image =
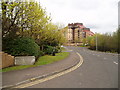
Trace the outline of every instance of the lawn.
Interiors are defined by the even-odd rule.
[[[33,65],[28,65],[16,66],[5,68],[1,70],[0,71],[1,72],[6,72],[10,71],[23,69],[32,67],[36,67],[37,66],[49,64],[57,61],[65,59],[67,56],[68,58],[69,52],[62,52],[60,53],[56,53],[56,56],[53,56],[47,55],[39,57],[35,64]]]
[[[43,65],[52,63],[56,61],[62,60],[68,56],[70,54],[67,52],[63,52],[61,53],[57,53],[56,56],[45,55],[45,56],[40,57],[36,63],[34,64],[37,65]]]

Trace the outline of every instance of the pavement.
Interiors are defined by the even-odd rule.
[[[54,73],[62,71],[70,68],[71,67],[76,65],[79,61],[79,57],[74,51],[70,50],[67,49],[67,52],[70,52],[70,55],[66,58],[63,60],[55,62],[51,64],[38,66],[39,67],[33,67],[20,70],[11,71],[7,72],[3,72],[2,75],[2,87],[4,88],[17,85],[21,83],[23,83],[39,77],[48,76],[53,74]]]
[[[106,89],[111,90],[112,87],[112,90],[118,90],[118,60],[118,54],[106,53],[95,51],[90,50],[84,47],[66,46],[69,50],[79,53],[82,56],[83,60],[83,64],[75,70],[69,73],[63,75],[41,83],[40,81],[38,82],[32,82],[32,84],[28,84],[23,86],[24,89],[24,87],[31,88],[97,88],[102,90]],[[82,61],[82,59],[79,60]]]

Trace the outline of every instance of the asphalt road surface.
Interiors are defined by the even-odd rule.
[[[68,48],[74,52],[77,52],[81,54],[83,58],[84,61],[82,65],[77,69],[71,72],[64,75],[50,80],[45,82],[28,87],[29,88],[118,88],[118,56],[117,54],[113,54],[101,52],[91,51],[93,50],[88,50],[87,48],[83,47],[77,47],[70,46],[66,47]]]

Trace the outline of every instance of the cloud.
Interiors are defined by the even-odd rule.
[[[95,9],[99,7],[100,1],[101,0],[70,0],[71,6],[73,8],[77,9],[86,10]]]
[[[85,26],[88,28],[94,29],[98,29],[99,27],[99,26],[91,24],[86,24]]]
[[[41,3],[44,8],[45,6],[48,13],[49,14],[50,12],[54,23],[59,22],[64,23],[66,26],[69,23],[73,23],[78,22],[86,24],[84,25],[89,25],[91,28],[92,29],[97,32],[106,32],[111,31],[111,32],[116,30],[118,22],[118,11],[117,7],[118,3],[119,0],[102,0],[104,1],[98,0],[40,0]]]

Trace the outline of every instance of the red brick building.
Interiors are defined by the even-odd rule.
[[[91,30],[90,32],[90,28],[86,28],[83,24],[84,23],[70,23],[72,24],[68,24],[68,28],[66,32],[65,36],[69,43],[82,43],[83,39],[89,37],[89,36],[93,36],[94,34]]]

